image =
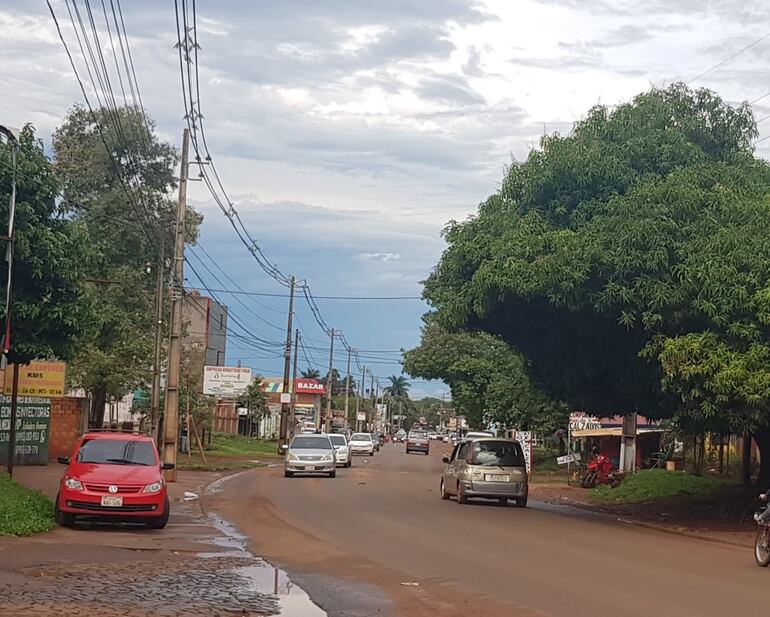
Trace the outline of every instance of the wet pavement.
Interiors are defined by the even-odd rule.
[[[61,529],[32,538],[0,538],[0,616],[9,617],[224,617],[233,615],[311,617],[325,617],[326,613],[315,605],[304,591],[284,573],[248,551],[244,538],[224,521],[204,513],[197,499],[185,501],[181,494],[173,505],[169,526],[161,532],[128,526],[82,525],[75,529]]]

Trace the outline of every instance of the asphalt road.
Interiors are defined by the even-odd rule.
[[[491,601],[512,610],[500,614],[571,616],[684,617],[765,614],[770,571],[756,567],[750,550],[627,526],[617,522],[553,511],[536,503],[524,510],[491,502],[463,505],[439,498],[440,453],[447,447],[435,444],[430,456],[404,454],[402,446],[388,445],[374,458],[356,457],[352,470],[340,469],[336,478],[284,478],[280,469],[243,474],[228,482],[220,497],[220,506],[227,508],[229,517],[253,538],[255,549],[274,554],[287,566],[331,576],[339,574],[371,583],[388,578],[420,583],[422,592],[450,598],[443,592],[450,587],[461,591],[449,602]],[[260,522],[257,513],[268,510],[270,518]],[[282,524],[294,534],[281,535]]]

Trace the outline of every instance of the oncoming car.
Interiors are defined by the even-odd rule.
[[[173,469],[173,464],[161,464],[156,446],[152,438],[144,434],[114,431],[97,432],[93,431],[85,434],[76,444],[70,457],[59,457],[59,462],[68,466],[61,479],[55,505],[55,516],[57,523],[63,526],[73,526],[78,517],[84,517],[117,521],[143,523],[152,528],[163,529],[169,520],[170,508],[166,485],[162,475],[162,469]]]
[[[406,453],[408,454],[412,452],[421,452],[427,455],[429,454],[430,444],[428,433],[420,431],[410,431],[406,441]]]
[[[446,456],[442,459],[447,465],[441,477],[440,492],[443,500],[456,495],[458,503],[463,504],[472,498],[498,499],[501,504],[506,504],[510,500],[514,500],[518,508],[527,506],[528,490],[528,481],[523,450],[516,440],[486,437],[461,441],[453,450],[450,456]]]
[[[350,444],[351,454],[364,454],[370,456],[374,455],[375,448],[372,436],[370,433],[352,433],[350,440]]]
[[[351,467],[352,463],[352,458],[349,445],[346,437],[344,434],[336,433],[331,433],[329,437],[336,451],[336,462],[338,466],[347,467]]]
[[[324,473],[332,478],[336,476],[336,463],[335,448],[327,434],[301,434],[293,437],[286,452],[285,461],[285,477],[292,477],[298,473]]]

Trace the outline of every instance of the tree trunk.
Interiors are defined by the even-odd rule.
[[[760,467],[756,486],[764,491],[770,486],[770,428],[765,427],[754,431],[753,436],[758,448],[760,457]]]
[[[748,433],[744,433],[742,441],[742,457],[741,476],[743,485],[747,487],[751,487],[751,435]]]
[[[89,428],[102,428],[104,420],[105,408],[107,400],[107,393],[106,388],[101,387],[91,391],[91,406],[89,416]]]

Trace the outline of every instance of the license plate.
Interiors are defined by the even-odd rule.
[[[316,467],[314,466],[309,466],[305,468],[309,471],[315,471],[316,469]]]
[[[101,506],[112,507],[122,507],[123,503],[123,497],[119,496],[102,496],[101,501]]]
[[[490,482],[510,482],[510,475],[492,474],[485,474],[485,481]]]

